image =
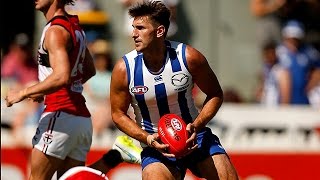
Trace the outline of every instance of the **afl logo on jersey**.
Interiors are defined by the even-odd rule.
[[[135,86],[131,88],[131,93],[135,94],[136,95],[140,95],[144,94],[148,91],[148,87],[144,86]]]
[[[171,81],[174,86],[183,86],[187,84],[189,80],[189,76],[183,73],[178,73],[180,74],[174,74],[176,75],[172,76]]]

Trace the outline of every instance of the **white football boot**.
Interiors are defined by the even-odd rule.
[[[118,150],[120,153],[124,161],[129,163],[133,163],[140,164],[141,162],[141,158],[140,154],[141,154],[142,150],[141,148],[134,144],[133,140],[129,136],[123,135],[117,137],[112,147],[112,149]]]

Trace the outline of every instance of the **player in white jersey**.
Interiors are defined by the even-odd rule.
[[[126,134],[140,141],[143,148],[141,155],[142,175],[142,179],[183,179],[188,168],[197,176],[207,179],[238,179],[237,173],[219,140],[206,125],[215,115],[223,102],[223,93],[217,78],[203,55],[197,50],[188,45],[178,42],[169,41],[165,40],[169,25],[170,11],[164,4],[158,1],[145,1],[130,8],[129,15],[134,18],[132,36],[135,45],[135,49],[118,60],[112,75],[110,96],[111,100],[112,117],[117,127]],[[182,117],[186,122],[190,137],[187,141],[190,148],[185,157],[176,159],[174,155],[166,152],[167,144],[160,143],[157,131],[158,121],[163,114],[174,113]],[[191,91],[195,83],[207,96],[202,109],[198,112],[193,102]],[[130,105],[134,108],[135,119],[131,119],[127,112]]]

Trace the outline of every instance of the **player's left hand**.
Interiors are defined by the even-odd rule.
[[[22,91],[12,90],[8,90],[8,92],[5,98],[7,107],[11,107],[12,105],[21,101],[24,100],[24,96],[22,95]]]
[[[187,124],[186,129],[189,133],[189,137],[186,142],[187,144],[188,149],[185,155],[187,155],[194,151],[194,150],[198,148],[197,139],[197,135],[194,125],[192,123],[188,123],[190,124]]]

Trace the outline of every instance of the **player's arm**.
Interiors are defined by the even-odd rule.
[[[279,71],[278,78],[279,87],[280,97],[280,104],[288,104],[290,103],[291,93],[291,77],[290,73],[287,69],[283,68],[282,67]]]
[[[110,101],[111,106],[112,118],[115,124],[119,130],[141,142],[147,144],[147,139],[148,133],[140,128],[127,114],[128,109],[131,101],[131,96],[129,92],[127,75],[125,63],[123,59],[119,59],[115,65],[112,73],[110,89]]]
[[[83,75],[82,82],[83,84],[92,77],[96,74],[96,70],[93,62],[93,58],[92,58],[91,54],[87,48],[86,49],[85,56],[83,64]]]
[[[44,43],[47,50],[49,54],[49,59],[50,65],[53,70],[52,74],[51,74],[43,81],[37,84],[26,89],[24,96],[28,97],[32,97],[32,95],[36,94],[40,94],[45,95],[54,92],[69,83],[71,73],[71,69],[69,60],[68,51],[71,46],[71,37],[68,31],[66,31],[62,26],[54,25],[47,30],[45,39]]]
[[[21,101],[27,98],[33,98],[40,97],[53,92],[57,90],[63,86],[69,83],[70,75],[70,65],[68,55],[68,50],[71,46],[71,38],[69,32],[62,27],[57,25],[54,25],[47,30],[45,39],[44,44],[45,47],[49,53],[49,57],[50,65],[53,70],[52,74],[49,75],[45,80],[34,85],[21,90],[18,92],[11,92],[7,97],[7,106],[11,106],[13,104]]]
[[[275,0],[271,1],[265,0],[251,0],[250,3],[250,7],[251,13],[255,16],[259,17],[264,16],[273,12],[277,10],[283,6],[286,2],[286,0]]]
[[[318,67],[317,67],[311,71],[309,80],[306,87],[306,91],[308,92],[318,85],[320,81],[320,66]]]
[[[206,98],[203,104],[203,106],[198,116],[192,124],[197,132],[198,131],[205,127],[209,121],[213,118],[218,111],[223,101],[223,92],[220,85],[218,80],[215,74],[209,65],[206,59],[199,51],[195,49],[190,46],[187,46],[186,51],[186,57],[189,70],[193,78],[194,83],[195,82],[202,92],[206,94]]]

